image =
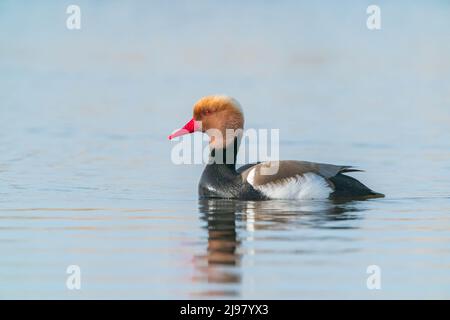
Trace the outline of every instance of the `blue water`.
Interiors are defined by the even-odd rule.
[[[82,30],[66,30],[66,6],[73,3],[50,1],[0,1],[0,298],[277,298],[296,299],[323,298],[450,298],[450,5],[445,1],[378,1],[382,16],[382,30],[370,31],[366,27],[368,1],[314,2],[285,1],[269,4],[260,2],[166,1],[77,1],[82,11]],[[247,128],[280,128],[280,158],[354,165],[367,171],[353,175],[377,191],[384,193],[387,198],[343,203],[323,201],[268,201],[264,202],[198,201],[197,185],[202,165],[173,165],[170,155],[173,145],[166,136],[190,118],[193,103],[203,95],[225,93],[236,97],[244,107]],[[68,265],[78,265],[81,270],[81,290],[69,290],[66,286]],[[381,290],[369,290],[366,284],[370,264],[381,269]]]

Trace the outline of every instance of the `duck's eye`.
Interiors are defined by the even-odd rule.
[[[204,115],[210,115],[211,113],[211,111],[209,110],[204,110]]]

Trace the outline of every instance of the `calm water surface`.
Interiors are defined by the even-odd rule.
[[[365,29],[367,1],[306,4],[290,1],[273,4],[229,2],[181,2],[170,6],[164,2],[79,1],[82,11],[82,31],[68,31],[65,27],[65,5],[49,1],[1,1],[0,14],[0,298],[371,298],[450,298],[450,5],[444,1],[381,2],[383,24],[380,32]],[[359,166],[367,171],[353,175],[387,197],[383,199],[337,203],[326,201],[275,201],[253,202],[197,199],[197,185],[202,165],[173,165],[170,155],[174,143],[167,141],[167,134],[190,118],[192,105],[200,96],[221,92],[235,96],[244,106],[247,128],[280,128],[280,157]],[[82,270],[82,288],[78,292],[66,289],[66,267],[77,264]],[[382,290],[367,290],[368,265],[380,266]]]

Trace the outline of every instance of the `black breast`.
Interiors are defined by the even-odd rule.
[[[200,198],[223,198],[247,200],[263,200],[267,198],[260,192],[254,189],[247,181],[243,181],[240,173],[236,172],[234,165],[222,164],[217,164],[213,163],[206,166],[201,178],[199,185],[199,194]]]
[[[247,200],[262,200],[267,199],[262,193],[252,187],[247,181],[242,179],[241,174],[241,167],[237,172],[235,167],[239,143],[237,136],[231,146],[225,149],[212,149],[210,155],[209,163],[204,170],[199,183],[199,194],[200,198],[221,198]],[[245,167],[251,166],[250,164]]]

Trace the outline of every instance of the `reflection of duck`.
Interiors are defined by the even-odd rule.
[[[302,227],[323,229],[327,228],[336,228],[336,222],[340,223],[338,228],[352,228],[351,224],[342,226],[343,221],[359,220],[359,216],[351,213],[362,209],[353,206],[352,202],[337,203],[329,201],[300,201],[286,200],[264,201],[243,201],[231,199],[199,199],[199,205],[200,219],[205,222],[205,228],[207,232],[207,242],[205,253],[195,257],[195,265],[197,272],[195,280],[213,285],[195,294],[205,296],[239,296],[240,287],[235,286],[242,282],[241,259],[246,258],[246,264],[253,264],[250,256],[269,252],[272,246],[264,247],[265,236],[261,235],[256,239],[255,234],[258,230],[276,230],[281,242],[286,234],[278,232],[285,229],[291,231],[294,224]],[[215,284],[226,284],[226,287],[216,287]],[[296,249],[295,254],[300,254],[301,250]],[[251,243],[258,241],[258,247]],[[274,240],[271,234],[270,243]],[[259,252],[256,247],[263,248]]]
[[[227,96],[209,96],[201,99],[194,106],[193,117],[183,128],[170,135],[169,139],[189,133],[200,131],[207,133],[210,137],[211,161],[206,167],[202,175],[199,187],[200,196],[204,198],[226,198],[248,200],[283,199],[319,199],[358,198],[362,199],[383,197],[383,195],[375,192],[368,188],[357,180],[343,173],[359,171],[349,166],[341,166],[301,161],[273,161],[246,165],[236,170],[236,161],[237,151],[242,135],[240,131],[243,127],[244,121],[242,109],[237,101]],[[229,132],[230,129],[235,131],[231,136]]]
[[[238,261],[236,254],[236,248],[238,245],[238,241],[236,235],[236,214],[237,210],[236,203],[223,200],[208,200],[207,199],[199,201],[199,209],[207,223],[208,233],[208,263],[212,265],[218,264],[219,265],[236,265]]]
[[[204,199],[199,201],[199,210],[201,214],[201,219],[206,222],[208,244],[205,255],[197,256],[195,260],[197,269],[200,271],[200,278],[196,278],[204,282],[214,284],[237,284],[241,282],[241,278],[240,274],[236,269],[239,265],[240,259],[240,255],[237,251],[240,244],[237,236],[236,217],[237,208],[235,202],[231,200],[213,199]],[[239,293],[234,287],[227,290],[209,290],[200,294],[210,296],[235,296]]]

